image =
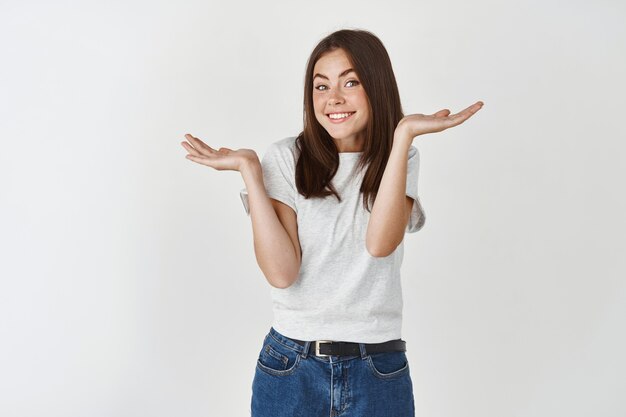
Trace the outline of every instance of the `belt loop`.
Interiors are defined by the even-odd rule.
[[[301,354],[302,358],[305,359],[306,359],[308,354],[311,342],[310,341],[306,341],[304,345],[303,351]]]
[[[366,343],[359,343],[359,347],[362,359],[366,359],[368,355],[366,351],[365,344]]]

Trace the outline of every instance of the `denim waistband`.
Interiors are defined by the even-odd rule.
[[[305,341],[304,346],[296,342],[292,339],[282,334],[271,326],[268,335],[287,347],[294,350],[304,357],[309,356],[308,352],[313,341]],[[359,357],[365,359],[368,355],[365,349],[365,343],[359,343],[360,355],[355,355],[341,356],[337,355],[319,356],[312,355],[315,359],[327,362],[335,362],[341,360],[345,360]]]
[[[293,339],[286,336],[277,331],[273,326],[271,326],[268,335],[281,344],[299,353],[304,357],[308,356],[308,353],[312,347],[313,341],[302,341],[297,339]],[[378,344],[349,342],[352,343],[358,344],[358,350],[359,354],[341,355],[318,356],[314,355],[316,358],[327,361],[330,356],[336,359],[345,358],[352,358],[360,356],[364,359],[370,355],[366,348],[368,347],[372,350],[372,345],[376,345]],[[406,343],[403,340],[402,343]],[[400,341],[401,339],[396,339]]]

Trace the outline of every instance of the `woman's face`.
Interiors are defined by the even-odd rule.
[[[340,152],[349,151],[361,151],[364,141],[363,134],[370,116],[367,95],[356,73],[349,70],[352,68],[347,55],[343,49],[338,49],[321,56],[314,66],[313,89],[312,95],[315,115],[318,121],[335,141]],[[340,118],[332,118],[328,115],[334,116]]]

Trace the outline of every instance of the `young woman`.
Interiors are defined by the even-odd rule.
[[[307,65],[304,90],[304,128],[298,136],[284,138],[271,144],[261,163],[252,149],[213,148],[191,135],[182,144],[189,153],[186,158],[219,170],[237,170],[242,174],[246,187],[240,194],[252,222],[255,254],[260,267],[271,286],[274,320],[262,343],[252,386],[251,412],[253,417],[303,416],[400,417],[414,416],[414,400],[405,341],[401,339],[402,311],[403,306],[400,275],[404,234],[419,231],[426,219],[417,194],[419,154],[412,142],[419,135],[442,131],[465,121],[483,106],[480,101],[453,116],[446,108],[431,115],[415,114],[404,116],[390,59],[381,41],[372,33],[362,30],[340,30],[325,37],[312,52]]]

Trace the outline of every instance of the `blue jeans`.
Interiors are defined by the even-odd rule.
[[[303,346],[283,335],[271,327],[265,338],[260,352],[252,385],[251,417],[414,417],[415,413],[413,390],[406,353],[398,351],[367,354],[363,343],[359,343],[360,355],[348,356],[330,356],[320,357],[306,353],[311,342]]]

